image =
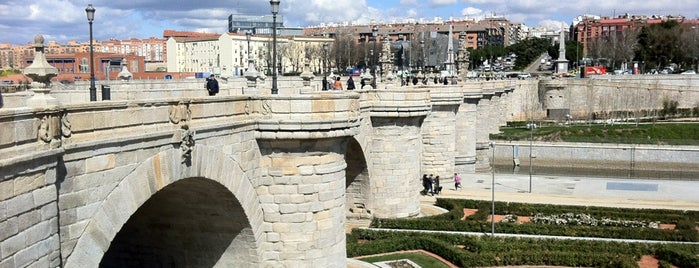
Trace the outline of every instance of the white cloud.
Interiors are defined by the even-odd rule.
[[[430,0],[430,5],[433,6],[444,6],[456,4],[459,1],[457,0]]]
[[[549,20],[543,20],[539,22],[538,26],[542,26],[552,30],[556,30],[557,31],[561,29],[563,27],[569,27],[569,23],[561,21]]]
[[[471,7],[466,7],[468,8],[464,8],[461,12],[462,15],[470,17],[474,17],[479,16],[483,14],[483,10],[477,8]]]
[[[578,15],[587,14],[603,16],[621,15],[625,13],[636,15],[683,15],[691,19],[699,17],[699,0],[622,0],[585,1],[535,0],[338,0],[281,0],[280,13],[286,26],[303,26],[348,22],[360,23],[402,21],[408,18],[431,20],[436,17],[444,18],[462,16],[478,19],[486,15],[496,14],[512,21],[535,25],[554,25],[564,22],[568,25]],[[188,30],[204,29],[208,31],[224,33],[227,27],[227,16],[234,13],[263,15],[270,14],[269,2],[265,0],[239,0],[177,1],[173,4],[162,0],[140,0],[136,1],[94,1],[94,6],[97,10],[94,24],[95,36],[98,40],[117,38],[160,36],[165,29]],[[0,28],[2,32],[0,43],[24,44],[31,41],[36,34],[43,34],[51,41],[66,42],[71,40],[86,41],[88,37],[88,28],[85,14],[86,0],[36,0],[30,1],[0,0]]]

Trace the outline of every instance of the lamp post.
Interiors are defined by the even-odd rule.
[[[90,94],[90,101],[96,101],[97,98],[96,95],[95,79],[94,72],[94,55],[93,38],[93,34],[92,27],[95,13],[95,9],[92,4],[88,4],[87,8],[85,9],[87,17],[89,23],[90,55],[90,86],[89,90]]]
[[[324,54],[323,61],[323,71],[322,69],[323,75],[323,82],[322,80],[323,85],[322,89],[324,90],[328,90],[327,72],[328,65],[327,56],[328,48],[328,44],[329,43],[325,42],[323,44],[323,50]]]
[[[494,236],[495,224],[495,196],[494,198],[495,189],[494,191],[495,185],[494,165],[495,157],[495,144],[494,142],[490,142],[490,146],[492,151],[491,168],[492,179],[491,192],[491,199],[492,197],[491,204],[491,236],[495,237]]]
[[[374,26],[372,29],[373,45],[373,51],[376,51],[376,46],[378,34],[378,26]],[[376,76],[376,69],[375,71],[376,62],[372,54],[372,75]]]
[[[277,81],[277,68],[276,64],[277,54],[277,31],[276,18],[279,10],[280,0],[270,0],[271,10],[273,17],[273,43],[272,76],[272,85],[271,94],[278,94]]]
[[[252,34],[250,30],[248,30],[245,32],[247,44],[247,56],[249,62],[252,58],[251,54],[250,45],[251,36]]]
[[[420,44],[422,57],[422,61],[421,68],[424,73],[425,71],[425,76],[426,74],[425,65],[426,61],[425,54],[424,48],[425,50],[425,44],[424,37],[421,41],[420,39]]]

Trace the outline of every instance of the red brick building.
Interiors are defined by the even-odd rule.
[[[681,16],[658,16],[630,15],[626,14],[615,18],[610,17],[588,16],[579,16],[574,22],[571,30],[574,39],[583,44],[583,50],[586,55],[588,51],[588,44],[593,40],[600,37],[606,37],[615,34],[619,34],[624,31],[629,30],[638,30],[642,27],[667,21],[677,21],[680,23],[697,23],[698,20],[688,20]]]

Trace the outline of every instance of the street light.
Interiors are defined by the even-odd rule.
[[[491,204],[491,236],[494,237],[495,223],[495,195],[494,197],[495,192],[494,187],[495,189],[495,175],[494,170],[495,164],[494,166],[495,156],[495,144],[494,142],[490,142],[490,146],[492,151],[491,166],[492,181],[491,190],[491,199],[492,197]]]
[[[249,30],[248,30],[245,32],[247,44],[247,54],[248,62],[252,59],[250,47],[250,43],[252,32]]]
[[[90,50],[90,86],[89,90],[90,94],[90,101],[97,101],[95,84],[94,65],[94,55],[93,38],[93,34],[92,27],[95,13],[95,9],[92,4],[88,4],[87,8],[85,9],[87,17],[89,24],[89,28]]]
[[[270,0],[271,10],[273,17],[273,43],[272,76],[272,85],[271,94],[278,94],[277,81],[277,68],[276,64],[277,50],[277,31],[276,18],[279,10],[280,0]]]
[[[372,29],[373,45],[373,51],[377,51],[377,55],[378,55],[378,51],[376,50],[376,46],[378,34],[378,26],[375,25]],[[376,81],[376,77],[375,79],[376,73],[376,69],[375,71],[376,66],[376,62],[372,54],[372,75],[374,75],[374,81]]]
[[[327,61],[328,43],[324,41],[323,46],[324,55],[323,60],[323,71],[322,69],[323,75],[323,79],[322,83],[323,83],[322,89],[324,90],[328,90],[329,84],[327,80],[327,71],[328,65],[329,65]]]
[[[425,60],[426,62],[425,55],[425,50],[424,52],[425,46],[425,44],[424,37],[421,41],[420,39],[420,44],[422,57],[422,61],[421,68],[424,73],[425,71],[425,75],[427,74],[425,68]]]

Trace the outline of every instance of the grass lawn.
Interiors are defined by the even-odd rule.
[[[422,267],[448,268],[449,266],[435,258],[424,254],[415,252],[416,253],[400,253],[378,256],[363,258],[359,259],[362,261],[371,263],[396,260],[408,259]]]
[[[546,126],[534,129],[532,133],[531,130],[523,127],[507,127],[501,128],[502,133],[490,135],[492,140],[501,140],[524,141],[529,140],[531,135],[535,141],[609,143],[636,144],[656,144],[679,145],[699,145],[699,124],[691,123],[657,123],[655,124],[641,124],[637,126],[635,124],[613,125],[577,125],[555,126]]]

